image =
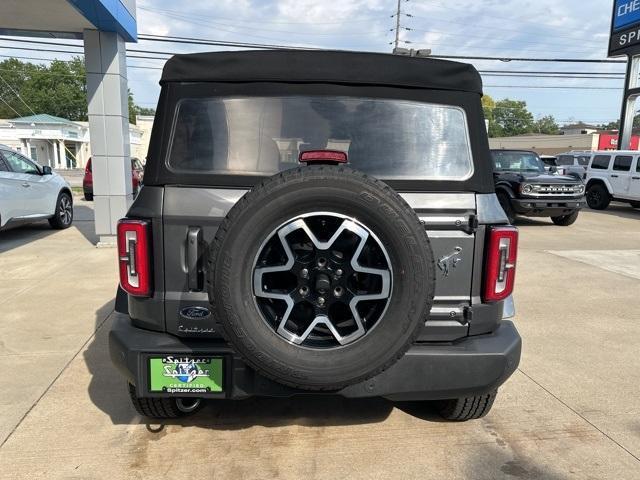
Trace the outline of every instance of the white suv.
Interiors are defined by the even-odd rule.
[[[606,209],[612,200],[627,202],[634,208],[640,208],[640,151],[599,151],[592,154],[587,171],[586,181],[587,187],[586,198],[590,208],[598,210]]]
[[[585,178],[586,171],[593,151],[579,151],[575,150],[566,153],[558,154],[556,158],[557,173],[560,175],[568,175],[573,176],[582,180]]]
[[[56,229],[66,229],[72,224],[73,216],[73,204],[71,188],[63,178],[52,171],[49,166],[41,166],[6,146],[0,144],[0,231],[6,227],[48,219],[51,226]]]

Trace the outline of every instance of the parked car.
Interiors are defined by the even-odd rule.
[[[545,155],[540,155],[540,158],[544,164],[545,168],[545,171],[553,173],[557,171],[557,165],[556,163],[557,159],[555,156]]]
[[[600,151],[593,153],[588,168],[586,176],[587,191],[586,196],[589,207],[596,210],[603,210],[607,208],[612,200],[628,203],[634,208],[640,208],[640,151]]]
[[[118,227],[120,286],[115,317],[109,337],[111,359],[126,379],[133,407],[143,416],[163,418],[193,413],[204,399],[239,399],[256,395],[280,397],[308,393],[434,402],[443,418],[459,421],[483,417],[491,408],[499,388],[520,363],[521,339],[511,320],[518,233],[508,222],[495,194],[481,100],[483,82],[473,66],[439,60],[354,52],[285,51],[223,52],[173,56],[164,67],[161,92],[145,174],[145,186]]]
[[[65,229],[72,225],[73,217],[73,203],[71,189],[67,182],[60,176],[52,171],[49,166],[41,166],[37,163],[4,145],[0,145],[0,229],[47,219],[52,228],[59,229]]]
[[[586,171],[592,152],[590,151],[572,151],[560,154],[559,154],[556,161],[557,173],[561,175],[566,175],[573,176],[582,180],[585,178]]]
[[[132,189],[134,197],[136,196],[142,184],[144,168],[138,158],[131,158],[132,176]],[[85,172],[83,180],[83,191],[85,200],[89,201],[93,201],[93,188],[92,165],[92,160],[90,157],[85,168]]]
[[[536,153],[531,151],[507,150],[491,150],[494,166],[494,178],[498,199],[511,223],[513,223],[517,214],[532,217],[550,217],[554,224],[562,226],[572,225],[577,220],[580,210],[586,205],[584,197],[585,187],[582,181],[573,176],[556,175],[545,172],[544,164]]]

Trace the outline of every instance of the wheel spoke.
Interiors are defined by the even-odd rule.
[[[267,238],[259,250],[254,263],[253,288],[258,307],[269,325],[281,336],[295,345],[322,345],[317,348],[334,345],[339,346],[346,345],[364,336],[384,314],[391,294],[391,270],[388,255],[379,240],[365,227],[353,219],[335,213],[316,213],[295,218],[277,229]],[[272,244],[276,237],[286,256],[286,261],[277,265],[266,265],[268,254],[259,262],[268,244]],[[358,303],[366,300],[386,302],[373,308],[364,320],[358,310]],[[363,266],[358,260],[367,247],[367,259],[373,256],[378,266],[387,265],[388,269]],[[331,251],[344,251],[344,245],[357,237],[355,248],[344,255],[334,256]],[[351,292],[350,281],[358,281],[358,293]],[[265,274],[285,273],[290,276],[270,276],[266,285]],[[287,308],[274,307],[274,302],[284,302]],[[295,256],[302,248],[304,252],[302,260]],[[380,281],[367,280],[367,276],[378,276]],[[313,217],[322,217],[319,221],[308,222]],[[270,305],[265,312],[259,305]],[[328,228],[318,236],[319,228]],[[291,283],[294,279],[298,285],[292,288]],[[343,234],[347,236],[336,245]]]

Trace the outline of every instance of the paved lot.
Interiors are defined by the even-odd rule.
[[[106,339],[116,279],[115,250],[94,248],[90,205],[78,200],[76,228],[54,233],[46,225],[0,233],[0,430],[0,478],[248,478],[296,478],[545,479],[640,479],[640,379],[638,302],[640,289],[640,212],[620,205],[604,213],[585,211],[575,226],[563,229],[545,221],[521,221],[521,249],[516,292],[517,323],[525,342],[521,368],[503,388],[492,413],[481,421],[459,424],[442,423],[426,405],[395,404],[382,400],[351,401],[311,397],[280,401],[260,399],[209,406],[198,416],[165,425],[147,425],[129,407],[124,385],[107,358]]]

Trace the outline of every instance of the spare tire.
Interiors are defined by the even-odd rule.
[[[372,377],[395,363],[413,343],[427,320],[433,302],[435,278],[433,252],[424,226],[414,212],[398,194],[382,182],[346,166],[304,166],[279,173],[253,188],[232,208],[220,226],[210,249],[208,284],[210,302],[226,338],[256,371],[285,385],[308,390],[334,390]]]

